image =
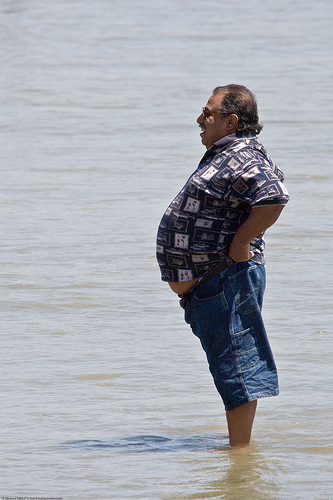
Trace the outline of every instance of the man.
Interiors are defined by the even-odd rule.
[[[249,444],[258,398],[278,395],[277,371],[262,319],[261,312],[265,284],[264,231],[276,222],[289,197],[283,183],[283,174],[268,156],[266,151],[257,138],[262,128],[259,122],[256,99],[250,90],[241,85],[230,84],[215,89],[197,120],[201,131],[201,140],[207,150],[198,167],[165,212],[159,227],[157,239],[157,257],[163,280],[168,282],[172,290],[180,296],[180,304],[185,310],[185,321],[190,324],[193,332],[200,340],[206,355],[215,385],[225,404],[230,447]]]

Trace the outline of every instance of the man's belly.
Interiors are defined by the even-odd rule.
[[[198,280],[198,278],[194,278],[196,279],[190,281],[184,282],[168,282],[169,285],[172,290],[179,295],[186,293]]]

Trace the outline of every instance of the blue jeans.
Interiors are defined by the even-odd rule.
[[[195,294],[189,301],[185,309],[185,321],[190,325],[193,332],[199,339],[206,354],[210,370],[216,387],[223,400],[226,410],[231,410],[248,402],[264,397],[274,396],[279,393],[277,371],[263,322],[261,313],[264,291],[266,282],[264,266],[250,261],[239,263],[234,263],[199,288]]]

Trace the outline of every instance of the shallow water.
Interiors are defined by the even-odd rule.
[[[332,382],[332,199],[331,136],[332,120],[332,5],[330,0],[285,2],[226,2],[118,1],[96,0],[93,4],[81,1],[4,0],[0,5],[1,103],[1,281],[2,321],[0,382],[1,386],[0,497],[37,496],[106,500],[113,499],[177,500],[208,499],[333,499]],[[244,83],[256,93],[264,129],[260,138],[284,173],[291,200],[277,224],[267,232],[267,288],[263,312],[279,371],[281,395],[259,402],[251,447],[241,450],[229,450],[223,407],[211,381],[202,350],[184,322],[176,298],[161,281],[155,258],[155,231],[166,207],[197,164],[203,152],[195,119],[214,86],[231,82]]]

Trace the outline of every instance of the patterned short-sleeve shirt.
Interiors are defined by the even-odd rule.
[[[156,249],[162,280],[177,282],[189,281],[202,275],[217,264],[222,258],[228,255],[228,248],[238,228],[247,218],[253,205],[286,204],[290,198],[283,184],[283,174],[268,156],[265,149],[255,136],[238,137],[234,134],[220,140],[206,152],[195,172],[191,175],[185,185],[169,206],[163,216],[158,229]],[[254,253],[253,261],[265,264],[263,233],[251,242],[251,249]]]

